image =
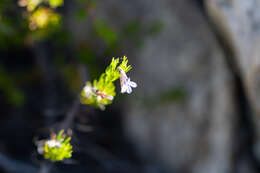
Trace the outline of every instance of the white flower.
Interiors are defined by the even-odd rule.
[[[103,111],[105,110],[105,108],[104,104],[100,104],[102,103],[98,104],[99,108]]]
[[[54,139],[50,139],[52,140],[49,140],[45,143],[49,146],[48,147],[52,148],[55,147],[61,147],[61,143],[58,141]]]
[[[138,85],[134,82],[129,79],[131,78],[128,78],[126,74],[122,68],[118,67],[118,68],[120,72],[120,81],[121,89],[121,93],[123,93],[127,92],[129,95],[132,91],[132,88],[136,88],[137,86]]]
[[[106,95],[105,98],[111,101],[112,101],[114,97],[111,95]]]
[[[41,141],[36,141],[37,150],[39,154],[43,154],[44,152],[44,148],[45,140],[39,140]]]
[[[85,96],[88,98],[95,94],[93,91],[93,87],[92,86],[87,84],[83,89]]]
[[[54,140],[56,139],[51,139],[49,140],[44,140],[36,141],[37,149],[37,150],[39,154],[43,154],[44,152],[44,145],[47,144],[49,148],[50,147],[51,148],[56,147],[60,147],[62,146],[61,142]]]
[[[127,92],[129,95],[132,91],[132,88],[136,88],[137,86],[138,85],[134,82],[129,80],[131,79],[129,78],[125,79],[123,79],[123,85],[121,85],[121,93],[123,93]]]

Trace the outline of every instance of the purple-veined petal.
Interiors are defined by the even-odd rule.
[[[125,93],[127,91],[127,87],[128,87],[125,83],[121,88],[121,93]]]
[[[132,89],[128,84],[127,86],[127,92],[129,95],[132,91]]]
[[[129,85],[134,88],[138,87],[137,86],[137,84],[135,82],[131,81],[129,81]]]

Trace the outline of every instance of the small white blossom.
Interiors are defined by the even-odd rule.
[[[103,112],[105,109],[105,108],[104,104],[99,103],[98,106]]]
[[[43,154],[44,152],[44,148],[45,140],[39,140],[41,141],[36,141],[37,150],[39,154]]]
[[[44,145],[46,144],[49,145],[47,146],[51,148],[54,147],[59,147],[63,146],[61,144],[61,142],[55,140],[55,139],[52,139],[48,140],[41,140],[36,142],[37,148],[37,150],[39,154],[43,154],[44,152]]]
[[[111,95],[107,95],[106,98],[107,99],[111,101],[112,101],[114,97]]]
[[[126,74],[122,68],[118,67],[118,68],[120,72],[120,81],[121,89],[121,93],[123,93],[127,92],[129,95],[132,91],[132,88],[136,88],[137,86],[138,85],[134,82],[129,79],[131,78],[128,78]]]
[[[102,99],[102,97],[98,95],[97,97],[97,101],[100,102]]]
[[[62,143],[54,139],[50,139],[52,140],[49,140],[45,143],[49,146],[48,147],[52,148],[53,147],[61,147],[62,145],[60,144]]]
[[[90,85],[86,85],[83,89],[84,92],[86,97],[88,98],[95,94],[93,91],[93,87]]]

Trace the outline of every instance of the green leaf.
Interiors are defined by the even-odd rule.
[[[110,46],[116,43],[117,41],[118,43],[118,37],[115,31],[105,22],[102,20],[99,19],[95,20],[94,24],[94,28],[97,35],[101,38]]]
[[[56,8],[63,5],[64,4],[63,0],[49,0],[49,4],[52,8]]]

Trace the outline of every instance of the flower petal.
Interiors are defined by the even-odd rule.
[[[134,88],[138,87],[137,86],[137,84],[135,82],[131,81],[129,81],[129,85]]]
[[[129,95],[132,91],[132,90],[131,86],[127,85],[127,92]]]
[[[107,99],[112,101],[113,100],[113,96],[111,95],[107,95],[106,98]]]
[[[123,93],[127,92],[127,89],[128,87],[125,83],[121,88],[121,93]]]

